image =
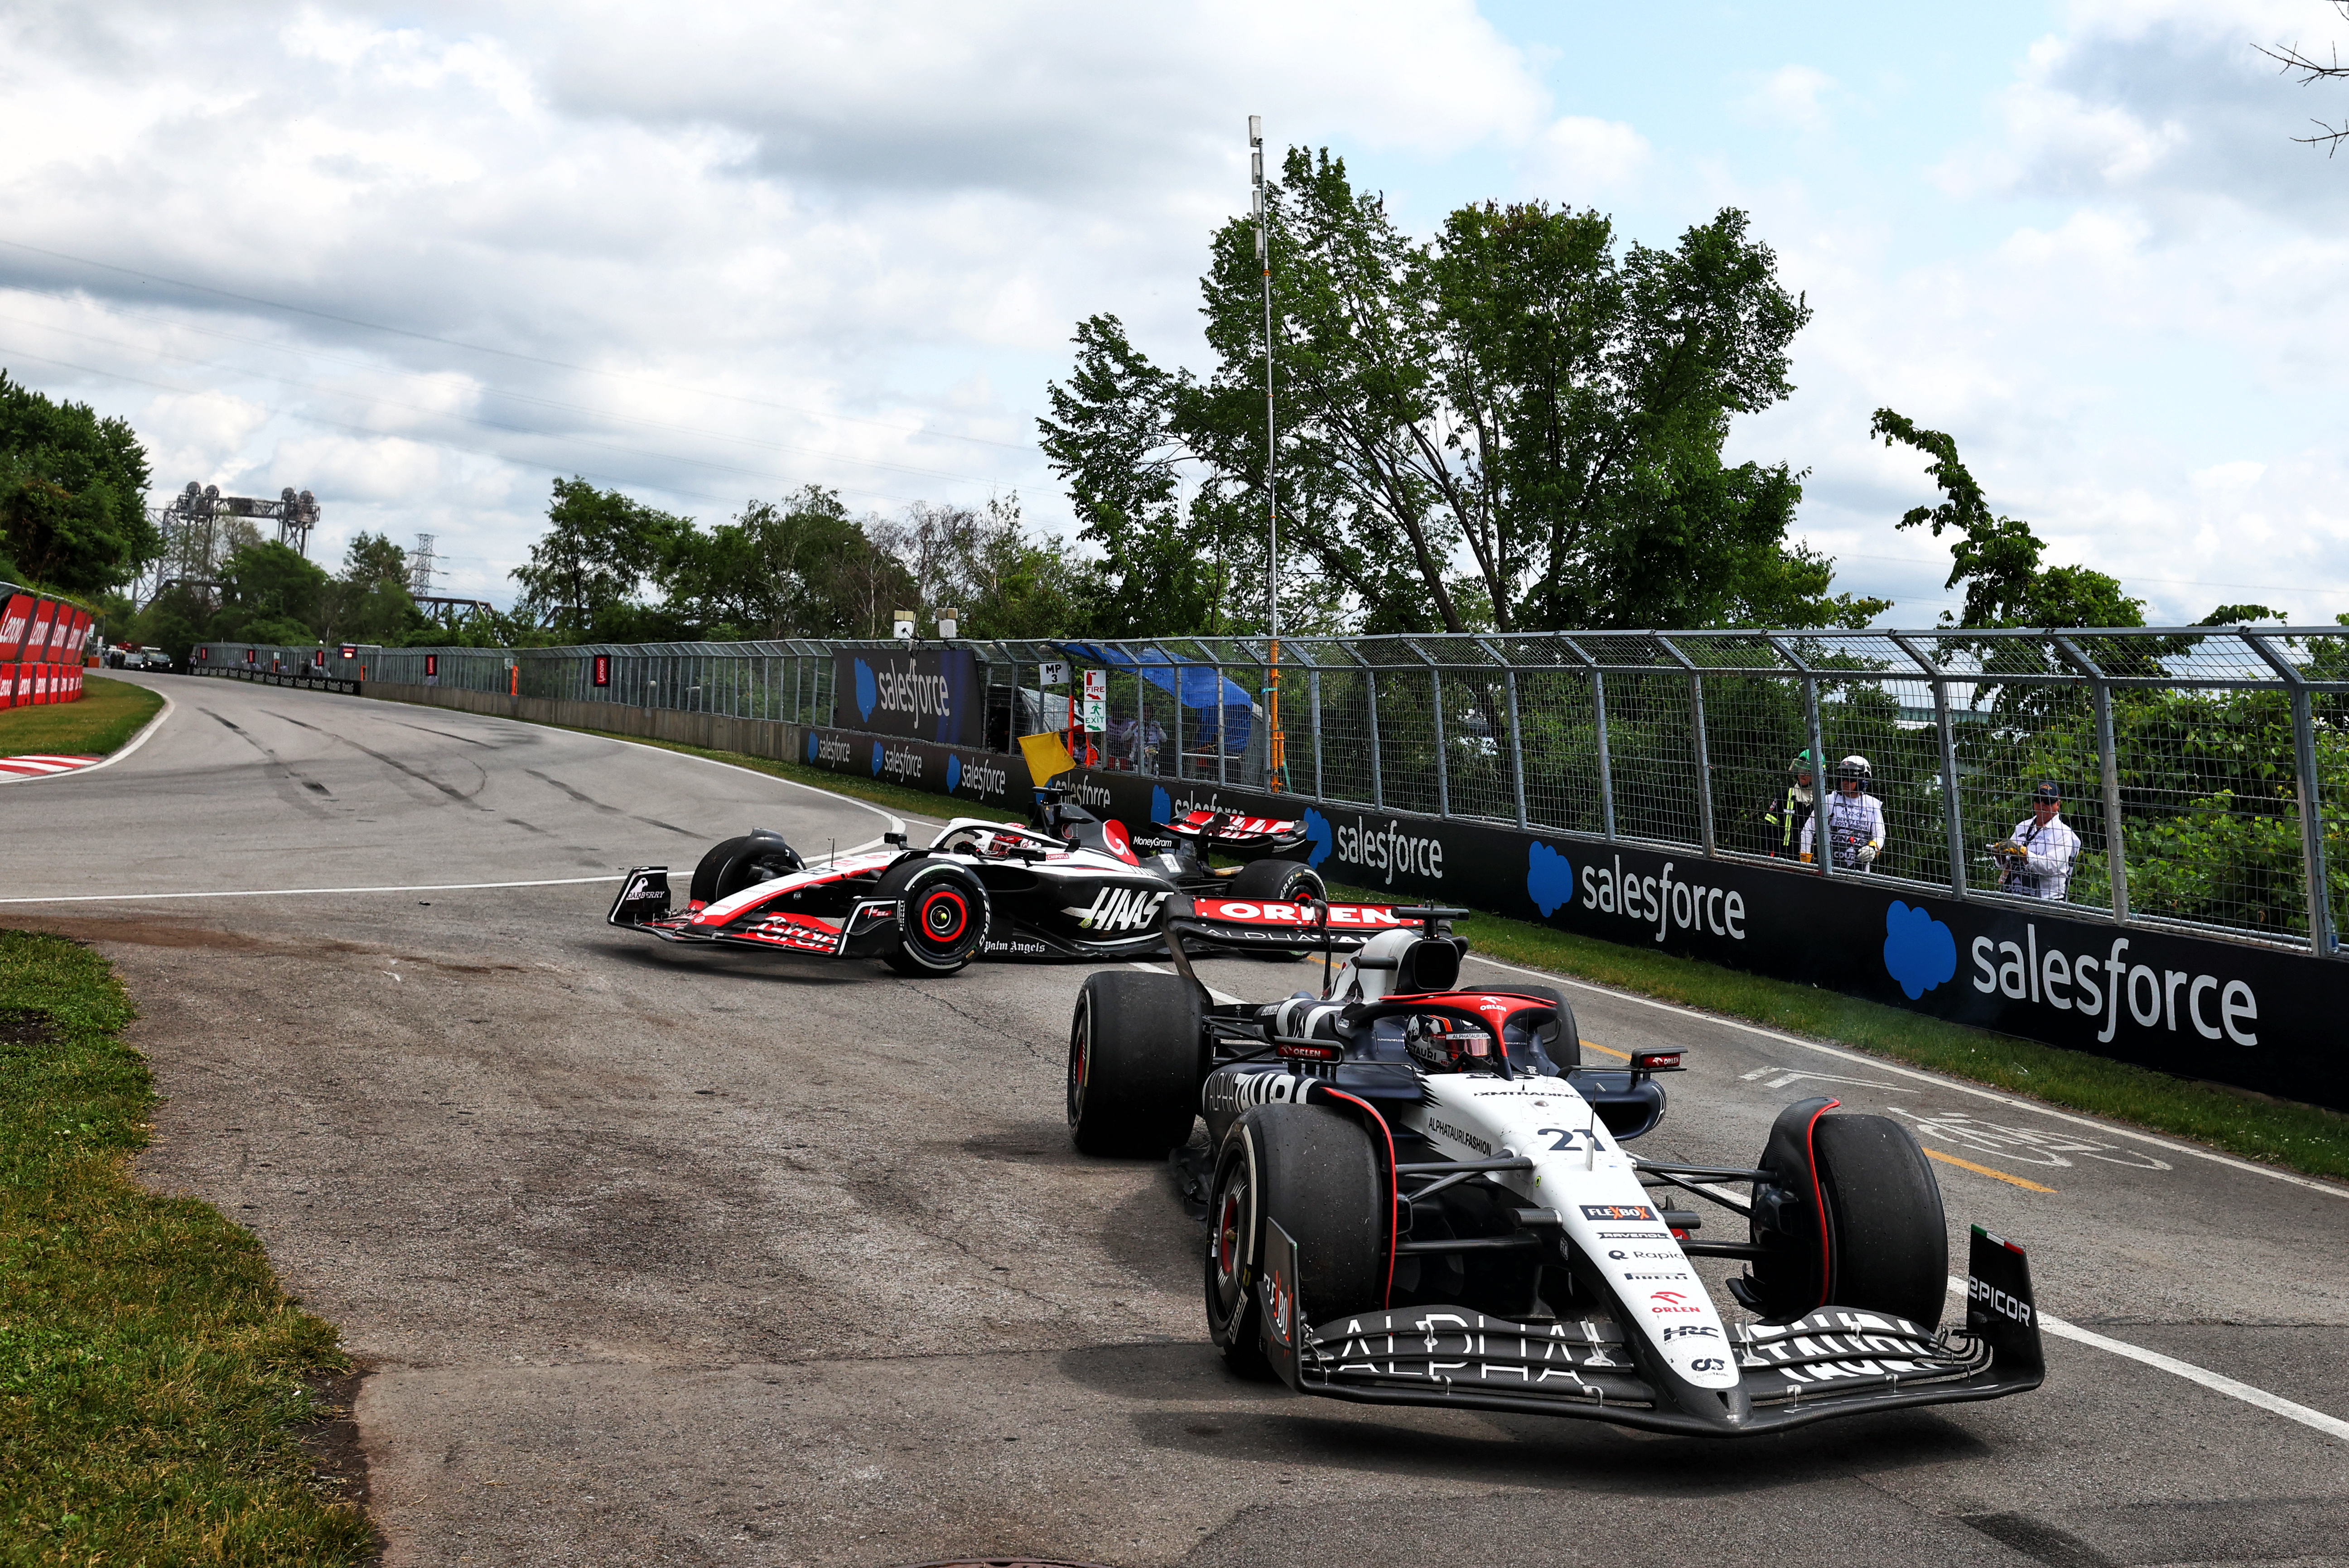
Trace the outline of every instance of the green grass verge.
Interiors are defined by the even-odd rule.
[[[144,687],[86,673],[83,697],[76,701],[13,708],[0,712],[0,756],[33,754],[105,755],[120,747],[161,708],[163,698]]]
[[[153,1090],[144,1060],[119,1037],[135,1011],[101,956],[64,938],[0,930],[0,1561],[15,1563],[357,1563],[372,1554],[371,1531],[356,1505],[329,1497],[295,1431],[323,1413],[304,1380],[344,1369],[332,1326],[299,1310],[277,1287],[259,1242],[207,1203],[150,1194],[129,1179],[129,1159],[147,1140]]]
[[[1701,961],[1563,932],[1533,923],[1479,914],[1458,925],[1475,950],[1504,961],[1545,970],[1969,1079],[2054,1106],[2112,1118],[2305,1173],[2349,1179],[2349,1116],[1953,1023],[1807,985],[1764,978]],[[787,762],[648,740],[641,743],[726,762],[878,804],[905,814],[935,818],[973,807],[931,794]],[[1332,885],[1332,896],[1367,902],[1392,902],[1392,893]]]
[[[1940,1020],[1804,984],[1764,978],[1701,961],[1563,932],[1537,924],[1480,914],[1456,925],[1474,950],[1499,961],[1552,971],[1975,1081],[2027,1097],[2171,1134],[2261,1161],[2322,1176],[2349,1179],[2349,1116],[2167,1074]],[[1393,894],[1331,886],[1333,897],[1391,903]]]

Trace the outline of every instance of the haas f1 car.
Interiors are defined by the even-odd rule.
[[[665,866],[632,869],[607,917],[609,923],[676,943],[849,959],[880,959],[910,977],[950,975],[978,958],[1137,958],[1161,948],[1161,912],[1177,906],[1204,939],[1237,949],[1285,954],[1317,909],[1329,934],[1312,940],[1348,949],[1399,923],[1386,906],[1328,905],[1320,877],[1299,857],[1306,841],[1302,824],[1201,811],[1164,826],[1167,852],[1140,855],[1121,823],[1102,820],[1048,786],[1027,824],[958,818],[925,848],[908,847],[902,834],[808,865],[781,834],[763,830],[721,842],[705,854],[692,874],[684,908],[677,909]],[[1211,853],[1244,859],[1238,867],[1211,867]]]
[[[1192,974],[1184,940],[1204,922],[1173,912],[1164,919],[1176,974],[1103,970],[1086,980],[1072,1018],[1066,1106],[1076,1148],[1096,1156],[1173,1158],[1192,1214],[1206,1221],[1203,1295],[1209,1334],[1234,1368],[1325,1397],[1581,1417],[1672,1433],[1735,1437],[1890,1407],[1996,1398],[2038,1386],[2044,1367],[2027,1262],[2021,1247],[1975,1227],[1963,1323],[1942,1327],[1949,1243],[1939,1185],[1915,1138],[1899,1124],[1813,1097],[1785,1107],[1753,1167],[1729,1169],[1638,1157],[1626,1145],[1657,1127],[1667,1104],[1657,1075],[1679,1070],[1680,1051],[1636,1053],[1626,1066],[1584,1067],[1572,1008],[1553,989],[1463,987],[1454,909],[1398,909],[1407,923],[1361,944],[1321,988],[1274,1004],[1216,1004]],[[1696,1272],[1704,1258],[1742,1260],[1725,1312]],[[1743,1220],[1743,1240],[1703,1240],[1697,1199]]]

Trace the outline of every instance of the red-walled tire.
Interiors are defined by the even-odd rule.
[[[948,860],[916,860],[891,870],[875,888],[875,896],[898,898],[897,943],[883,956],[898,973],[915,978],[940,977],[959,971],[976,956],[987,932],[991,913],[985,888],[968,868]]]

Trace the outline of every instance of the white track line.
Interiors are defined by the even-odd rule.
[[[2041,1310],[2037,1318],[2043,1331],[2155,1367],[2299,1423],[2333,1438],[2349,1441],[2349,1422],[2187,1362],[2090,1331]],[[1950,1292],[1964,1299],[1968,1293],[1965,1282],[1952,1275],[1948,1281]]]
[[[167,694],[158,691],[164,706],[129,742],[99,761],[85,766],[63,772],[27,775],[15,775],[0,782],[31,783],[52,778],[82,777],[125,759],[140,749],[173,713],[175,706]]]
[[[1499,962],[1471,953],[1468,961],[1511,972],[1533,976],[1754,1035],[2017,1109],[2121,1137],[2136,1142],[2341,1198],[2349,1198],[2349,1189],[2067,1112],[1930,1073],[1775,1031],[1547,971]]]
[[[78,902],[384,893],[442,890],[462,890],[574,885],[623,880],[625,873],[580,877],[456,884],[418,885],[110,894],[53,897],[0,898],[0,905],[46,904]]]

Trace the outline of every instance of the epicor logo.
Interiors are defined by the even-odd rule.
[[[1656,924],[1652,939],[1661,943],[1672,927],[1705,930],[1744,941],[1745,905],[1741,892],[1673,879],[1674,862],[1666,861],[1658,876],[1644,877],[1623,871],[1619,854],[1610,867],[1586,865],[1581,874],[1581,908]]]
[[[1439,838],[1414,836],[1404,832],[1399,820],[1391,819],[1382,826],[1358,817],[1350,825],[1337,826],[1333,835],[1337,862],[1383,874],[1385,882],[1391,884],[1397,872],[1442,880],[1444,848]]]
[[[2116,937],[2105,958],[2091,952],[2070,955],[2052,947],[2042,951],[2035,921],[2027,923],[2024,945],[1978,935],[1971,943],[1975,990],[2064,1011],[2076,1010],[2092,1020],[2101,1012],[2106,1018],[2097,1043],[2109,1044],[2117,1033],[2124,997],[2131,1021],[2143,1029],[2178,1033],[2181,1013],[2198,1034],[2209,1041],[2226,1039],[2247,1048],[2259,1044],[2258,1033],[2243,1026],[2258,1021],[2255,993],[2246,981],[2127,962],[2124,956],[2132,940]]]

